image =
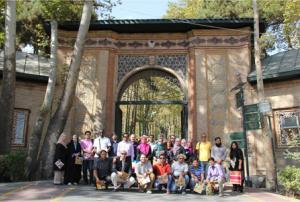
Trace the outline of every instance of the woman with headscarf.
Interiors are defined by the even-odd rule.
[[[233,191],[236,191],[243,192],[244,173],[244,159],[242,150],[238,148],[238,143],[235,141],[234,140],[231,144],[230,151],[230,155],[229,153],[230,159],[230,165],[229,170],[232,171],[241,171],[242,180],[241,184],[233,184]]]
[[[60,185],[63,184],[64,173],[66,168],[67,152],[67,142],[68,142],[66,134],[62,133],[59,138],[57,142],[55,152],[53,164],[54,176],[54,182],[52,182],[56,185]]]
[[[141,154],[144,154],[146,157],[147,158],[150,160],[151,160],[151,147],[147,142],[147,138],[146,136],[142,136],[141,139],[141,143],[138,145],[137,150],[137,158],[139,161]]]
[[[64,184],[68,184],[69,185],[73,184],[76,185],[79,183],[81,176],[82,159],[81,152],[81,146],[79,142],[78,137],[76,134],[74,134],[71,141],[67,146],[67,159],[66,163],[67,163],[66,167],[65,174]]]

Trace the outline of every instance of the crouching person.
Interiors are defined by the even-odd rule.
[[[197,159],[194,159],[191,166],[190,167],[190,177],[191,175],[190,183],[190,187],[193,191],[198,193],[202,193],[202,192],[204,185],[204,172],[201,165]]]
[[[101,150],[100,153],[100,157],[95,159],[94,162],[94,176],[96,183],[96,189],[107,189],[109,184],[111,183],[111,177],[112,165],[112,161],[111,159],[107,157],[107,151],[105,150]]]
[[[137,178],[138,183],[139,185],[140,191],[147,191],[148,194],[150,194],[153,192],[151,191],[154,181],[155,177],[153,173],[153,169],[150,161],[147,159],[145,154],[141,154],[139,163],[137,163],[135,171]]]
[[[155,183],[154,184],[156,189],[161,190],[163,186],[167,187],[168,181],[168,177],[171,173],[171,168],[169,164],[167,162],[166,155],[164,154],[160,154],[159,157],[158,163],[153,166],[154,173],[156,177]]]
[[[113,161],[112,171],[111,178],[114,189],[114,191],[118,191],[117,190],[123,183],[124,187],[125,188],[129,188],[135,183],[135,179],[131,176],[132,165],[131,161],[131,157],[127,157],[127,153],[126,151],[122,151],[120,152],[121,156],[119,157],[115,157]]]
[[[177,157],[178,160],[172,164],[172,171],[171,175],[169,175],[167,192],[168,195],[171,191],[174,192],[176,191],[176,188],[180,188],[179,189],[183,195],[186,194],[186,186],[188,185],[189,181],[188,170],[188,166],[186,162],[185,164],[185,158],[186,158],[184,154],[179,154]]]
[[[211,157],[209,160],[209,166],[206,180],[208,188],[207,190],[209,190],[213,193],[216,188],[216,186],[214,185],[218,184],[219,190],[219,196],[224,196],[223,183],[224,185],[225,179],[224,170],[220,164],[215,163],[214,158]],[[208,192],[207,194],[209,194]]]

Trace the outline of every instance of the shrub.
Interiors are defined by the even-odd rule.
[[[300,168],[298,168],[294,166],[288,166],[283,169],[283,170],[279,172],[278,177],[280,183],[285,189],[287,193],[295,195],[300,189]]]
[[[24,180],[24,172],[25,166],[26,152],[22,151],[14,151],[9,154],[0,156],[0,182],[20,181]]]

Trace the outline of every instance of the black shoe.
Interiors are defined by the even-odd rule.
[[[243,189],[241,189],[240,188],[239,193],[243,193]]]

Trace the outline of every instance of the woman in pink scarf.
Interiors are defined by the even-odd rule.
[[[141,143],[138,145],[137,150],[137,157],[138,155],[137,159],[140,159],[141,154],[144,154],[150,161],[151,155],[151,147],[147,142],[147,136],[143,135],[141,138]]]

